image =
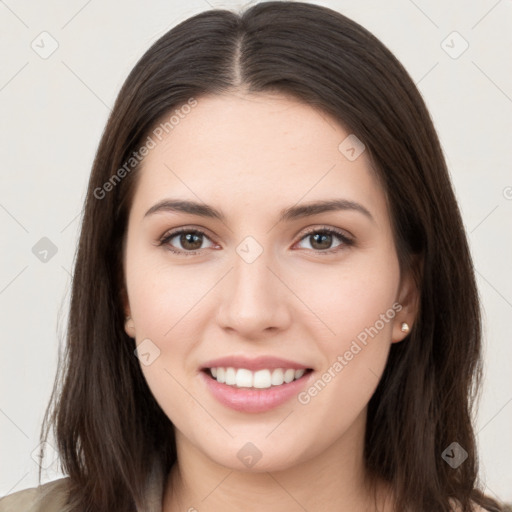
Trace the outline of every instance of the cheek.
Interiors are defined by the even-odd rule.
[[[151,337],[164,341],[172,338],[179,329],[185,324],[190,324],[192,318],[197,317],[198,306],[202,298],[211,286],[211,281],[206,270],[197,268],[193,270],[189,267],[178,265],[171,265],[161,253],[164,249],[150,252],[134,248],[126,262],[126,281],[132,317],[135,323],[138,338],[142,336]]]
[[[150,357],[150,364],[144,364],[144,358],[140,358],[141,370],[154,397],[166,414],[179,429],[189,429],[188,422],[191,416],[200,416],[201,411],[196,411],[197,404],[188,392],[186,383],[193,369],[190,356],[199,342],[204,312],[201,299],[211,286],[211,279],[196,272],[192,274],[179,266],[172,267],[142,250],[138,253],[135,247],[126,262],[126,281],[131,311],[136,330],[136,344],[147,347]]]
[[[380,335],[389,337],[395,312],[392,306],[396,302],[400,272],[397,258],[392,250],[386,252],[381,249],[352,255],[334,265],[318,265],[314,273],[300,268],[293,269],[287,279],[294,283],[294,289],[299,297],[303,298],[311,313],[308,317],[316,324],[321,320],[320,329],[315,337],[320,343],[325,342],[326,353],[332,353],[333,349],[343,349],[346,343],[363,333],[360,337],[364,339],[364,333],[376,325]]]
[[[316,293],[310,294],[311,308],[317,308],[318,314],[330,328],[315,337],[318,350],[323,354],[322,367],[318,368],[317,377],[298,397],[299,409],[313,426],[312,431],[319,429],[325,433],[327,443],[336,437],[337,433],[346,431],[367,405],[375,391],[385,368],[391,344],[391,334],[396,311],[393,307],[396,297],[396,285],[398,278],[398,267],[394,268],[390,265],[386,274],[376,269],[362,273],[353,272],[341,275],[336,279],[332,277],[326,282],[330,285],[331,292],[327,294]]]
[[[145,248],[134,244],[126,260],[126,283],[131,312],[135,327],[137,345],[145,343],[156,356],[150,365],[144,365],[141,358],[141,369],[157,401],[167,410],[162,401],[186,402],[190,398],[183,390],[179,384],[196,371],[192,357],[201,340],[207,321],[214,316],[210,301],[205,299],[214,282],[211,275],[211,269],[179,265],[171,265],[166,255],[152,248],[150,252]]]
[[[317,347],[323,355],[319,378],[312,387],[306,390],[299,402],[318,412],[325,425],[335,426],[342,418],[331,415],[332,407],[342,406],[350,418],[365,406],[373,394],[385,367],[391,344],[392,329],[398,306],[396,302],[400,272],[398,262],[391,250],[386,258],[382,258],[384,251],[379,251],[379,258],[376,253],[346,261],[333,272],[333,267],[316,272],[314,280],[302,278],[296,283],[300,289],[299,293],[305,294],[307,289],[308,306],[322,322],[320,331],[316,331],[315,338]],[[309,325],[319,325],[318,320],[312,316]]]

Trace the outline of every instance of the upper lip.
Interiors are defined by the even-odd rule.
[[[310,367],[291,360],[269,356],[260,356],[252,358],[239,355],[233,355],[211,360],[202,365],[202,369],[222,367],[227,368],[227,367],[242,368],[254,371],[265,369],[275,369],[279,368],[290,369],[309,369]]]

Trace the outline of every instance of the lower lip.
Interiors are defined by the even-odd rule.
[[[298,395],[310,378],[313,372],[309,372],[302,376],[301,378],[288,383],[263,389],[247,388],[240,388],[220,383],[211,377],[206,372],[200,371],[201,375],[208,388],[213,395],[221,404],[237,411],[251,413],[258,413],[267,411],[282,405],[293,397]]]

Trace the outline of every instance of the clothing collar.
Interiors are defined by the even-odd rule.
[[[136,512],[162,512],[163,502],[164,485],[166,478],[165,472],[160,464],[156,461],[155,461],[147,481],[146,487],[144,508],[138,508]]]

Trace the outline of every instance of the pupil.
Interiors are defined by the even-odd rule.
[[[327,245],[324,244],[323,246],[317,247],[316,248],[322,249],[326,249],[330,247],[332,235],[323,233],[325,234],[316,234],[312,236],[315,242],[311,245],[315,248],[315,244],[318,242],[318,239],[322,239],[321,240],[320,244],[327,241]]]
[[[201,240],[199,235],[192,233],[181,234],[181,239],[180,241],[183,247],[187,248],[194,250],[195,249],[199,249],[201,246]],[[190,247],[190,245],[187,247],[187,243],[192,245],[192,247]],[[195,241],[195,246],[194,244]]]

